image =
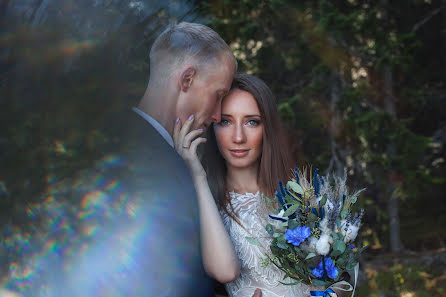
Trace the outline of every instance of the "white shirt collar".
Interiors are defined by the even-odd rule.
[[[168,132],[160,123],[150,116],[138,108],[136,107],[132,107],[133,111],[134,111],[142,117],[154,127],[156,131],[160,134],[171,147],[174,148],[173,138],[172,137]]]

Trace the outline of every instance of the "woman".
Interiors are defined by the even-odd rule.
[[[189,165],[197,191],[200,211],[203,261],[206,271],[220,282],[227,283],[226,288],[230,296],[252,296],[257,287],[262,290],[262,296],[309,296],[308,286],[300,285],[291,287],[280,284],[285,274],[272,265],[262,266],[262,260],[271,240],[263,227],[267,224],[268,210],[263,199],[263,194],[273,198],[278,179],[287,180],[291,164],[273,95],[264,82],[258,78],[247,74],[237,74],[234,79],[231,90],[222,103],[221,122],[213,125],[209,130],[208,141],[198,136],[203,132],[199,130],[188,132],[192,123],[186,122],[181,129],[179,124],[175,127],[174,138],[176,149]],[[199,144],[206,142],[204,157],[206,172],[196,156],[196,149]],[[245,237],[257,237],[264,248],[249,243]],[[217,205],[214,203],[208,181],[212,188]]]

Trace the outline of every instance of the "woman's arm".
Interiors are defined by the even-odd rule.
[[[207,140],[198,136],[203,132],[200,130],[194,130],[189,132],[194,118],[192,118],[182,125],[178,120],[174,129],[174,137],[175,148],[179,154],[183,157],[188,166],[192,176],[197,195],[199,211],[201,239],[202,256],[205,270],[212,277],[223,284],[234,280],[239,277],[240,269],[237,256],[235,252],[234,247],[227,231],[223,223],[219,212],[208,184],[206,174],[196,153],[197,146]]]
[[[222,283],[230,282],[238,278],[240,271],[238,260],[231,240],[221,218],[208,185],[206,177],[198,177],[194,179],[194,184],[197,192],[200,217],[201,241],[204,266],[207,272],[218,281]]]

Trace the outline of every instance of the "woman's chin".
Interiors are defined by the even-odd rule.
[[[228,162],[227,162],[229,166],[235,168],[240,169],[244,169],[250,167],[251,167],[256,163],[249,160],[243,159],[232,159]]]

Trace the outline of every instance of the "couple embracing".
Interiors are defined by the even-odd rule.
[[[141,280],[132,288],[124,288],[125,280],[115,283],[128,296],[213,296],[213,290],[209,276],[224,284],[230,296],[309,296],[309,288],[304,285],[290,287],[282,285],[283,273],[271,265],[264,268],[261,264],[265,252],[246,241],[245,237],[256,236],[267,246],[268,238],[263,226],[268,211],[263,202],[263,195],[273,197],[278,179],[288,180],[287,174],[292,166],[273,95],[264,82],[258,78],[247,74],[237,74],[237,63],[229,47],[216,32],[203,25],[183,22],[169,27],[155,40],[150,53],[150,76],[147,89],[138,106],[133,109],[125,123],[119,123],[125,132],[120,136],[117,146],[125,161],[126,173],[118,172],[124,185],[138,200],[138,217],[144,227],[137,247],[140,257],[126,277]],[[203,151],[202,159],[196,155],[199,145]]]

